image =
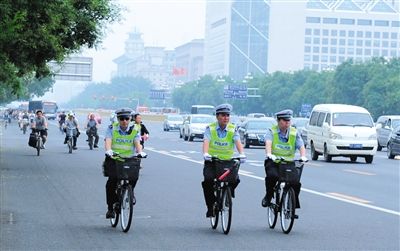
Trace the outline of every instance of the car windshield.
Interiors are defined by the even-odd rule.
[[[183,117],[179,115],[169,115],[167,119],[171,121],[183,121]]]
[[[212,117],[193,117],[192,119],[192,123],[210,123],[214,122],[214,118]]]
[[[369,114],[365,113],[334,113],[333,116],[333,126],[360,126],[373,127],[373,122]]]
[[[293,120],[293,124],[297,127],[299,128],[300,127],[305,127],[305,126],[308,121],[309,120],[305,120],[301,119],[302,120]]]
[[[273,122],[271,121],[249,121],[248,124],[247,128],[251,130],[266,130],[272,127],[273,126]]]
[[[392,121],[392,127],[395,128],[399,126],[400,126],[400,119],[395,119],[393,120]]]

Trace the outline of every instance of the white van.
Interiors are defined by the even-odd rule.
[[[312,160],[317,160],[319,155],[323,155],[326,162],[330,162],[334,156],[340,156],[349,157],[352,162],[356,161],[358,157],[364,157],[367,164],[372,162],[377,149],[377,140],[376,129],[372,118],[369,112],[364,108],[357,106],[338,104],[320,104],[314,106],[307,126],[308,138],[308,142],[311,149],[311,156]]]

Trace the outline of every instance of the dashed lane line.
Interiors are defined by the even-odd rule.
[[[302,191],[316,195],[340,201],[359,206],[367,208],[386,213],[398,216],[400,216],[400,212],[380,207],[371,205],[366,203],[365,204],[366,200],[361,199],[350,196],[344,195],[340,195],[336,193],[324,193],[309,189],[305,188],[301,188]],[[162,150],[157,150],[151,147],[146,147],[147,151],[149,151],[180,159],[203,165],[204,162],[195,160],[185,157],[174,155],[166,151]],[[250,172],[241,169],[238,173],[244,176],[264,181],[264,177],[260,177],[249,173]]]

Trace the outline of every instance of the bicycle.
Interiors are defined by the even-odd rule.
[[[136,200],[134,196],[132,186],[129,182],[129,180],[138,180],[141,158],[145,158],[148,156],[140,156],[140,155],[130,158],[122,158],[117,154],[113,155],[115,159],[116,167],[116,177],[118,178],[118,182],[116,192],[118,198],[118,202],[114,204],[113,209],[116,217],[110,219],[111,227],[116,227],[120,218],[121,226],[124,233],[128,232],[131,226],[134,213],[133,208],[136,203]]]
[[[74,129],[72,128],[66,128],[67,142],[68,151],[71,155],[73,148],[73,141]]]
[[[35,147],[37,151],[37,156],[40,156],[40,152],[42,148],[43,150],[43,143],[42,138],[40,132],[40,131],[33,129],[32,130],[35,135],[36,141],[36,145]]]
[[[236,182],[238,176],[238,172],[240,165],[240,158],[233,158],[229,160],[222,160],[213,156],[211,160],[215,166],[217,176],[214,180],[214,193],[216,200],[213,207],[214,216],[210,218],[210,221],[212,229],[216,229],[218,225],[219,215],[221,216],[221,223],[222,229],[224,234],[228,234],[230,230],[232,218],[232,194],[231,187],[230,183]]]
[[[94,142],[94,138],[97,133],[97,128],[95,127],[90,127],[92,128],[88,128],[87,133],[88,138],[88,142],[90,150],[93,150]]]
[[[23,134],[26,134],[27,128],[29,124],[29,123],[28,119],[24,118],[21,123],[22,123],[22,128]]]
[[[273,190],[273,195],[269,206],[268,207],[268,223],[270,228],[274,230],[277,220],[279,211],[280,215],[281,229],[285,234],[289,234],[293,226],[294,222],[298,217],[295,213],[296,207],[296,195],[294,190],[292,184],[298,183],[300,180],[304,164],[304,162],[297,160],[290,161],[283,158],[278,158],[279,162],[275,162],[279,165],[278,166],[279,179]]]

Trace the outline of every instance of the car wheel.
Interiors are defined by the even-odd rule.
[[[389,159],[394,159],[395,155],[393,154],[392,153],[392,148],[390,142],[389,142],[387,146],[387,155]]]
[[[331,162],[332,160],[332,156],[328,154],[327,149],[326,143],[324,146],[324,155],[323,153],[324,157],[324,160],[327,162]]]
[[[365,156],[365,159],[366,163],[370,164],[371,162],[372,164],[373,159],[373,155],[368,155],[370,156]]]
[[[179,138],[182,138],[183,136],[181,130],[179,130]]]
[[[377,147],[377,151],[381,151],[383,147],[379,144],[379,142],[378,140]]]
[[[249,148],[250,146],[248,142],[246,137],[244,137],[244,143],[243,144],[245,148]]]
[[[356,162],[357,158],[357,156],[350,156],[351,163],[352,162]]]
[[[310,146],[311,150],[311,154],[312,160],[318,160],[318,158],[319,154],[315,151],[315,148],[312,141]]]

